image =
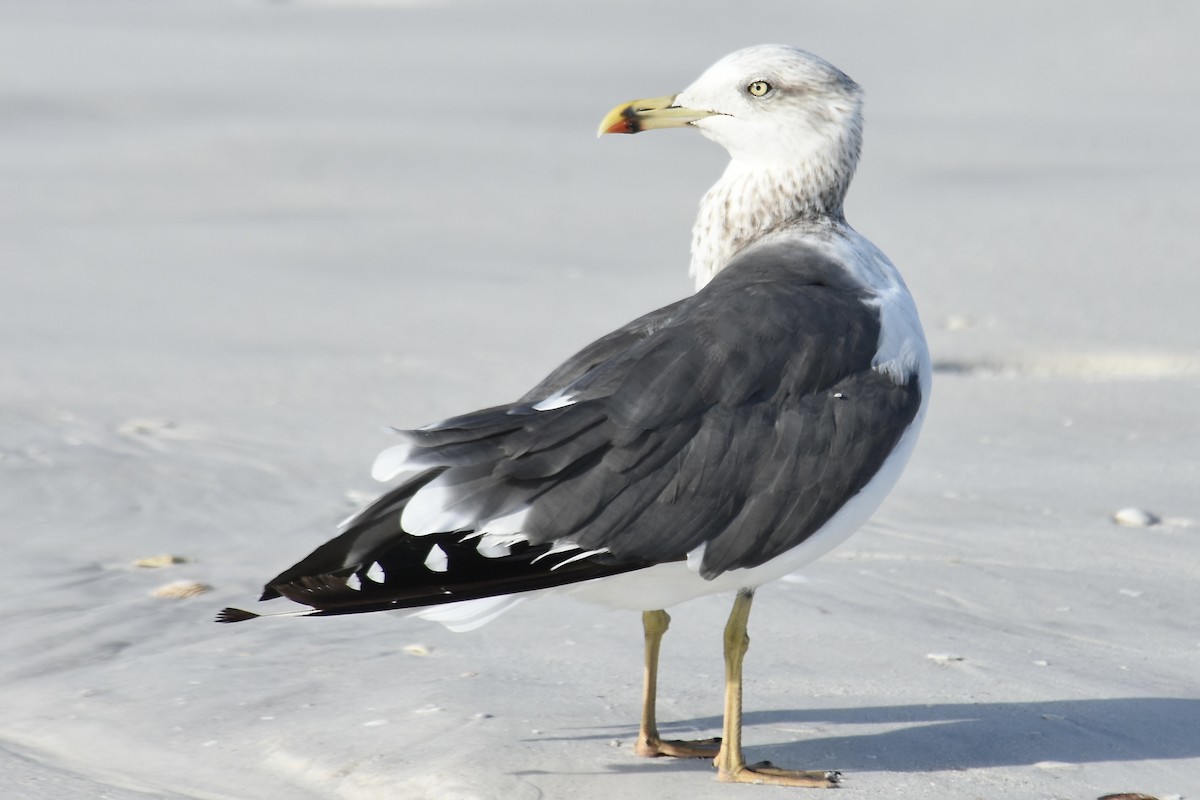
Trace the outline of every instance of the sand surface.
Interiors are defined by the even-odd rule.
[[[0,797],[22,799],[720,798],[781,797],[790,790],[718,785],[705,763],[638,759],[631,752],[641,682],[638,616],[555,599],[527,604],[472,635],[392,614],[213,625],[216,609],[253,603],[260,582],[303,555],[374,490],[367,470],[390,425],[412,426],[513,398],[587,340],[689,291],[687,248],[695,203],[724,163],[718,148],[686,131],[595,140],[594,125],[615,102],[679,90],[716,58],[745,44],[784,40],[822,53],[868,89],[867,146],[847,215],[903,269],[921,308],[938,368],[926,434],[903,481],[869,527],[802,574],[762,589],[752,618],[746,701],[747,755],[795,767],[843,769],[842,798],[1092,798],[1119,791],[1200,798],[1200,149],[1200,5],[1188,2],[937,3],[305,2],[11,0],[0,4],[0,513],[5,577],[0,596]],[[720,633],[729,600],[714,596],[679,607],[665,646],[660,715],[669,734],[712,736],[720,728]],[[1164,521],[1152,527],[1118,527],[1110,516],[1124,506],[1148,509]],[[212,591],[182,600],[152,595],[173,581],[199,581]],[[168,553],[188,561],[160,568],[134,567],[135,560]]]

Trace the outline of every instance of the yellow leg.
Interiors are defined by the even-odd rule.
[[[670,616],[663,610],[643,611],[643,622],[645,638],[644,690],[641,723],[635,751],[638,756],[649,757],[668,756],[686,758],[713,758],[721,741],[717,739],[693,741],[663,740],[658,733],[656,721],[656,694],[658,663],[661,641],[669,626]]]
[[[738,594],[725,629],[724,640],[726,675],[726,689],[722,745],[714,763],[718,770],[718,779],[722,781],[820,788],[835,787],[841,777],[838,772],[781,770],[765,763],[746,766],[741,745],[742,717],[742,670],[744,657],[749,647],[747,624],[753,597],[753,590],[741,590]]]

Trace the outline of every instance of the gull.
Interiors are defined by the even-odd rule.
[[[835,786],[841,774],[831,770],[797,771],[746,763],[741,745],[743,660],[749,645],[747,624],[755,589],[823,555],[863,525],[895,484],[911,454],[925,415],[931,380],[930,359],[914,301],[893,263],[845,221],[843,204],[860,155],[863,93],[856,83],[824,59],[790,46],[764,45],[740,50],[718,61],[680,93],[622,104],[602,119],[600,135],[691,127],[729,151],[729,166],[703,198],[693,233],[690,269],[698,291],[681,301],[649,313],[584,347],[518,400],[399,433],[400,443],[381,452],[372,473],[394,487],[344,524],[341,533],[265,584],[262,600],[282,596],[309,607],[293,615],[328,615],[406,609],[460,631],[477,627],[532,596],[554,592],[642,612],[645,650],[642,718],[635,750],[640,756],[712,757],[721,781],[818,787]],[[655,715],[659,647],[671,620],[665,608],[714,592],[735,596],[724,630],[725,698],[722,737],[694,742],[663,740]],[[232,623],[264,615],[226,608],[217,619]]]

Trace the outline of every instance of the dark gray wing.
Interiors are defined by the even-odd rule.
[[[682,559],[701,543],[707,545],[700,574],[710,578],[729,569],[757,566],[804,541],[872,478],[914,418],[921,401],[916,375],[902,385],[870,368],[878,347],[880,324],[874,300],[839,265],[812,248],[761,247],[735,261],[705,288],[665,313],[647,316],[588,349],[605,358],[579,357],[567,363],[588,365],[563,371],[566,381],[546,380],[520,404],[456,418],[406,435],[433,461],[452,467],[437,480],[453,492],[457,508],[480,522],[529,507],[522,531],[535,545],[567,538],[584,550],[605,549],[612,561],[656,562]],[[533,410],[537,400],[553,394],[570,397],[574,404],[543,411]]]
[[[334,614],[433,604],[553,586],[678,560],[705,543],[701,575],[710,579],[730,569],[758,566],[805,541],[874,476],[915,416],[922,400],[916,374],[901,383],[872,369],[881,327],[874,299],[837,264],[813,249],[762,245],[740,256],[698,294],[634,321],[579,352],[517,403],[457,417],[420,430],[402,432],[432,470],[392,490],[357,518],[346,531],[270,582],[263,597],[281,594]],[[456,509],[479,523],[528,508],[522,531],[527,540],[501,556],[482,554],[469,530],[412,536],[398,522],[411,498],[433,481],[451,490]],[[423,563],[435,544],[447,557],[446,569],[434,572]],[[538,411],[535,407],[548,396],[570,397],[570,404]],[[225,622],[249,618],[246,612],[226,611]],[[563,539],[579,546],[576,551],[556,552]]]

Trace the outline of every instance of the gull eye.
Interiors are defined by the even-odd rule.
[[[754,81],[747,87],[747,91],[754,97],[762,97],[769,93],[772,89],[771,85],[765,81]]]

